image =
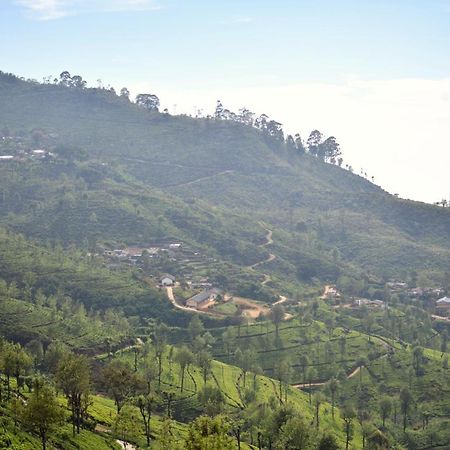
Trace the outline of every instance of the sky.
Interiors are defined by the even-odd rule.
[[[387,190],[404,198],[434,202],[450,196],[450,0],[164,0],[0,0],[0,70],[39,80],[48,75],[56,76],[64,70],[83,76],[92,87],[99,80],[118,89],[125,86],[133,93],[155,93],[172,113],[212,112],[218,98],[228,108],[236,110],[244,106],[259,114],[265,113],[282,124],[288,133],[300,133],[305,140],[311,130],[318,129],[326,135],[335,135],[342,148],[345,161],[359,173],[361,168]]]

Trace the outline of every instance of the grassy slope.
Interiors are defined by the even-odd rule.
[[[241,370],[237,367],[220,361],[214,360],[212,364],[212,373],[208,378],[208,383],[215,385],[221,390],[230,413],[237,412],[243,405],[240,393],[243,389],[242,381],[239,385]],[[162,382],[164,390],[175,392],[175,403],[179,403],[178,408],[186,413],[183,404],[190,399],[195,398],[195,394],[203,385],[203,379],[199,368],[192,366],[189,370],[190,376],[186,375],[184,394],[180,389],[180,376],[179,367],[174,363],[170,364],[166,353],[166,357],[163,363]],[[345,443],[345,437],[342,430],[342,421],[337,409],[334,421],[331,416],[331,404],[323,403],[320,409],[320,416],[321,430],[326,430],[335,433],[341,443]],[[314,414],[313,406],[309,404],[308,395],[296,388],[288,387],[288,402],[301,413],[307,423],[312,423]],[[257,375],[257,398],[259,403],[268,402],[272,396],[277,398],[279,386],[277,381],[266,376]],[[359,426],[355,426],[355,437],[350,448],[360,448],[361,438]],[[119,358],[133,364],[133,355],[129,352],[124,352]],[[250,386],[253,382],[253,376],[249,374],[247,379]]]
[[[301,157],[270,148],[259,132],[239,124],[184,117],[174,117],[142,111],[107,92],[92,89],[81,92],[56,86],[34,85],[18,81],[11,83],[2,78],[0,82],[2,101],[0,108],[0,123],[15,128],[43,127],[57,132],[59,141],[84,146],[93,158],[119,163],[124,171],[151,186],[165,189],[186,201],[202,199],[206,200],[203,217],[218,205],[220,225],[230,234],[234,224],[225,220],[230,210],[253,219],[263,219],[272,225],[290,231],[280,245],[287,247],[292,246],[292,239],[299,241],[303,237],[292,232],[292,227],[299,221],[307,223],[309,241],[313,236],[329,248],[338,247],[343,259],[370,270],[398,270],[399,259],[412,268],[435,268],[450,261],[449,245],[450,213],[435,207],[396,199],[362,178],[334,166],[321,163],[307,156]],[[173,203],[171,222],[178,221],[180,227],[190,222],[187,215],[178,218],[180,207]],[[186,185],[182,183],[221,173],[225,170],[234,171]],[[285,255],[281,246],[280,258],[287,258],[286,264],[296,264],[296,259]],[[199,240],[198,230],[186,230],[190,237]],[[300,246],[297,256],[301,258],[307,249]],[[160,215],[160,208],[150,210]],[[166,222],[163,228],[171,229]]]

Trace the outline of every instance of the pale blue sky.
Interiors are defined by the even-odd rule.
[[[450,72],[449,44],[450,36],[450,0],[343,0],[225,1],[153,0],[1,0],[0,5],[0,68],[24,75],[39,77],[52,73],[56,74],[65,69],[81,73],[92,82],[99,78],[109,82],[137,82],[147,79],[187,85],[222,84],[233,85],[309,81],[339,81],[349,75],[365,78],[388,79],[403,77],[428,78],[446,77]]]
[[[99,78],[117,88],[127,86],[134,92],[150,92],[158,94],[166,105],[178,104],[178,110],[191,112],[194,105],[207,109],[218,96],[235,108],[240,101],[259,112],[264,111],[284,123],[289,131],[299,130],[304,135],[316,127],[339,137],[348,161],[374,174],[382,185],[406,197],[432,201],[448,195],[450,187],[444,172],[440,184],[436,183],[436,170],[443,166],[450,167],[450,141],[443,141],[450,115],[450,0],[281,0],[277,1],[157,0],[0,0],[0,70],[40,80],[47,75],[57,75],[63,70],[82,75],[93,86]],[[435,154],[430,156],[430,166],[416,160],[430,135]],[[426,172],[431,176],[425,188],[417,185],[417,175]],[[432,165],[431,160],[440,161],[438,168]],[[398,139],[399,132],[410,135]]]

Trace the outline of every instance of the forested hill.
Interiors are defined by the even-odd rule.
[[[335,278],[344,271],[367,271],[385,275],[413,270],[438,271],[450,262],[450,210],[429,205],[398,199],[363,177],[344,169],[335,141],[313,135],[308,147],[298,138],[284,137],[279,123],[264,117],[249,124],[222,110],[216,116],[204,118],[171,115],[145,103],[135,104],[126,97],[105,89],[86,89],[82,83],[39,84],[3,74],[0,78],[0,129],[4,135],[15,135],[16,139],[2,146],[1,153],[7,155],[23,134],[31,136],[30,146],[54,151],[58,157],[51,170],[16,164],[17,174],[2,182],[9,195],[29,182],[27,192],[19,197],[23,207],[16,206],[15,216],[11,218],[11,209],[3,209],[2,222],[9,221],[17,231],[43,236],[57,218],[58,188],[38,185],[46,180],[55,181],[64,172],[65,185],[78,189],[77,180],[83,179],[89,196],[95,199],[97,239],[112,239],[133,242],[160,237],[165,232],[210,248],[217,255],[238,264],[255,263],[260,256],[265,227],[274,230],[273,250],[277,257],[272,270],[292,279]],[[114,217],[142,228],[140,233],[116,225]],[[60,227],[57,238],[71,242],[81,237],[64,236],[64,227]],[[39,212],[33,217],[29,214],[30,204],[39,201]],[[78,210],[84,203],[75,195],[70,211]],[[62,170],[61,159],[69,162]],[[107,235],[110,224],[113,236]],[[17,181],[26,172],[21,184]],[[230,250],[233,242],[240,243]]]

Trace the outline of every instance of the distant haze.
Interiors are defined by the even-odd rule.
[[[155,93],[172,113],[176,103],[178,112],[193,114],[194,106],[211,113],[218,98],[226,107],[235,110],[244,105],[257,113],[265,113],[284,124],[284,130],[293,133],[299,131],[305,140],[312,129],[335,135],[342,147],[346,162],[354,167],[356,174],[362,168],[384,188],[403,197],[432,202],[449,197],[450,139],[448,135],[450,120],[450,0],[281,0],[277,2],[266,0],[228,1],[182,0],[1,0],[0,5],[0,43],[0,69],[40,80],[51,73],[54,77],[64,70],[81,75],[93,86],[98,78],[118,89],[125,85],[134,93]]]
[[[177,113],[194,114],[195,109],[202,109],[204,114],[213,113],[216,99],[222,100],[224,106],[237,112],[240,107],[245,106],[258,114],[264,113],[283,123],[285,131],[293,134],[299,132],[305,141],[310,131],[316,127],[325,134],[336,136],[343,150],[345,163],[352,165],[356,174],[362,169],[380,185],[391,193],[398,193],[401,197],[428,202],[434,202],[450,196],[450,138],[446,131],[450,123],[450,79],[436,81],[405,79],[381,81],[353,80],[340,84],[303,83],[294,85],[205,90],[185,90],[150,87],[142,84],[131,87],[134,92],[152,90],[160,95],[163,106],[173,113],[175,104]]]

